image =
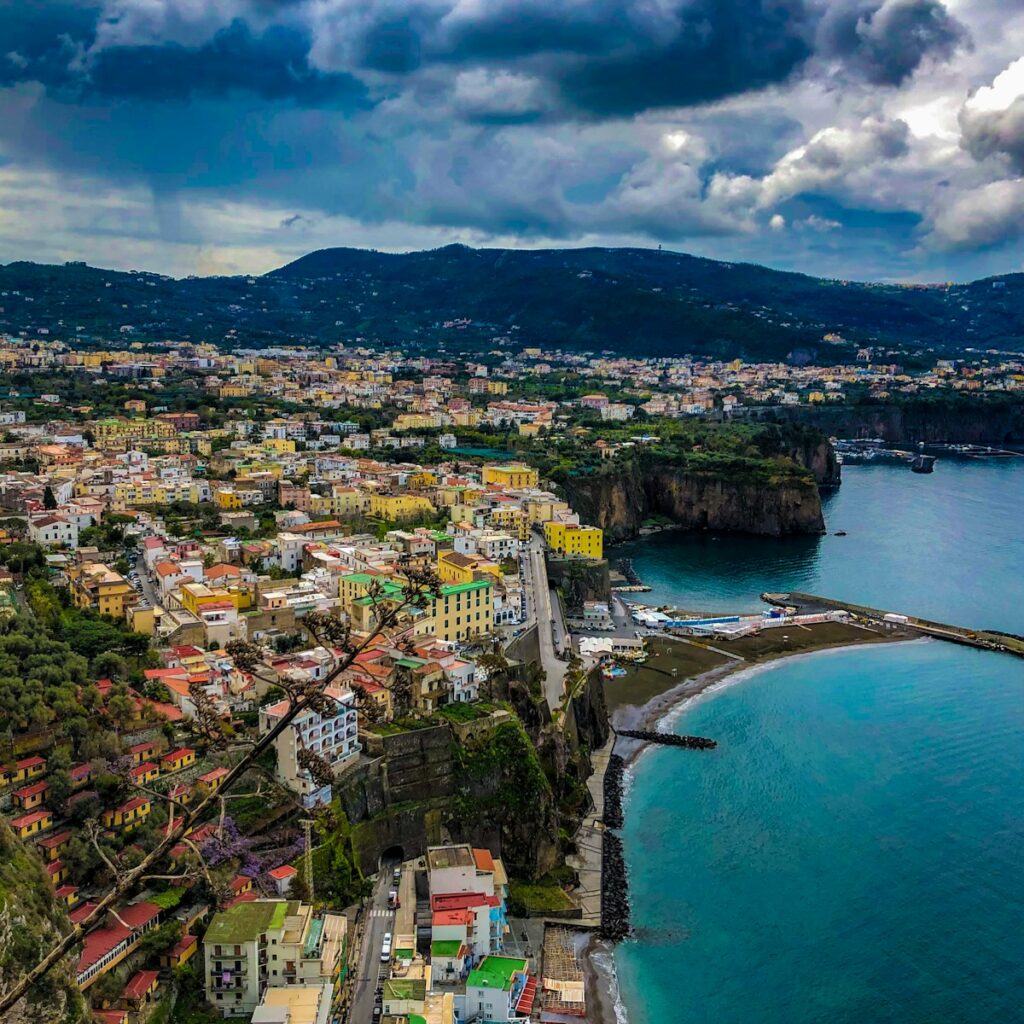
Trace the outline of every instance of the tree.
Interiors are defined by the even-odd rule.
[[[46,485],[43,495],[43,505],[45,510],[53,510],[57,508],[58,504],[50,485]]]
[[[319,682],[311,679],[305,673],[280,677],[275,681],[284,688],[289,706],[283,715],[231,765],[217,793],[211,792],[190,807],[164,796],[174,816],[154,846],[131,868],[117,871],[112,885],[95,902],[94,907],[50,948],[49,952],[0,995],[0,1020],[6,1019],[16,1005],[85,937],[101,925],[108,911],[140,887],[154,880],[193,878],[195,873],[170,875],[157,873],[175,845],[189,842],[187,836],[217,805],[223,810],[234,786],[272,749],[278,737],[290,727],[295,718],[310,709],[326,716],[337,714],[337,702],[324,693],[383,632],[402,627],[406,611],[428,607],[442,584],[432,571],[412,568],[407,559],[401,565],[404,577],[400,598],[382,604],[375,629],[362,638],[353,637],[344,623],[328,613],[309,613],[302,622],[317,644],[338,652],[334,665]],[[236,664],[242,670],[258,674],[262,664],[263,649],[242,640],[228,646]],[[225,746],[225,730],[197,714],[192,728],[209,747]],[[382,597],[382,588],[371,586],[367,591],[372,598]],[[135,785],[136,791],[153,793],[144,786]]]
[[[93,658],[91,666],[92,671],[97,678],[108,678],[116,682],[123,682],[128,679],[129,667],[125,659],[113,651],[106,651]]]

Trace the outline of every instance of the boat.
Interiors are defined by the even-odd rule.
[[[835,531],[834,536],[841,537],[842,537],[847,535],[847,531],[843,530],[837,530],[839,531]]]
[[[927,474],[933,472],[936,457],[934,456],[919,454],[913,460],[911,464],[911,468],[913,472],[921,474]]]

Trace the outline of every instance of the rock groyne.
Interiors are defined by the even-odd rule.
[[[622,840],[612,832],[606,831],[603,836],[602,845],[602,871],[601,936],[608,941],[620,941],[629,935],[631,929],[627,878]]]
[[[709,750],[717,747],[717,741],[705,737],[681,735],[653,730],[619,730],[618,735],[625,737],[663,745],[699,750]]]
[[[621,756],[613,753],[609,758],[605,774],[603,788],[604,799],[603,820],[606,828],[621,829],[624,823],[622,804],[622,789],[626,762]]]

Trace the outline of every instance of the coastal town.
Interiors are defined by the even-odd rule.
[[[53,898],[52,935],[83,929],[67,959],[70,988],[101,1024],[167,1024],[241,1017],[266,1024],[574,1021],[587,1018],[586,949],[594,939],[624,937],[624,873],[615,835],[623,761],[611,752],[606,705],[620,679],[679,648],[661,690],[698,676],[704,685],[745,663],[810,647],[905,637],[906,619],[856,624],[846,609],[786,604],[747,617],[643,605],[644,582],[605,549],[625,535],[660,531],[680,517],[659,507],[614,523],[584,485],[630,466],[661,463],[796,486],[802,503],[780,532],[821,532],[816,488],[838,484],[838,466],[793,454],[815,420],[787,420],[790,411],[941,395],[981,403],[1024,389],[1024,361],[993,355],[913,370],[873,363],[870,349],[834,368],[629,358],[505,345],[470,361],[357,348],[227,351],[199,344],[93,349],[42,339],[7,338],[0,347],[0,616],[0,797],[6,853]]]

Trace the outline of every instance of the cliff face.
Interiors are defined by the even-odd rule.
[[[942,442],[1024,444],[1024,401],[981,402],[977,401],[963,403],[919,400],[893,404],[815,407],[777,408],[761,410],[752,418],[768,421],[810,424],[829,434],[841,437],[880,437],[892,443]]]
[[[641,467],[630,463],[618,474],[575,479],[566,489],[569,500],[583,521],[602,527],[613,541],[636,536],[645,520],[655,516],[665,516],[685,529],[742,533],[774,537],[825,532],[819,491],[813,480],[790,479],[777,484],[738,480],[703,472],[694,473],[678,467]],[[827,458],[822,456],[822,475],[829,476]]]
[[[51,886],[39,858],[32,847],[21,843],[4,823],[0,821],[0,992],[5,991],[30,969],[69,926],[66,914],[53,898]],[[4,1024],[80,1024],[89,1018],[75,980],[73,954],[55,968],[3,1018]]]

